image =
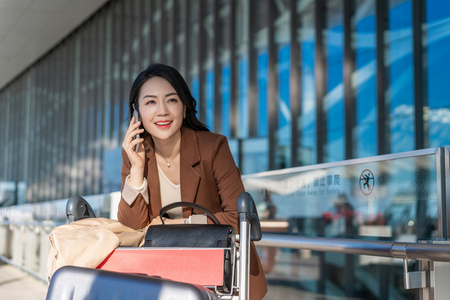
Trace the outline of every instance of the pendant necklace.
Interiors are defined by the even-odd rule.
[[[170,168],[171,166],[171,162],[170,162],[162,155],[158,153],[161,158],[163,158],[163,159],[166,163],[167,167]],[[173,158],[174,160],[178,155],[178,154]]]
[[[162,156],[161,156],[165,161],[167,165],[167,166],[169,169],[171,165],[169,161]]]

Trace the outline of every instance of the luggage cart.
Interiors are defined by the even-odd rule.
[[[102,294],[102,290],[106,290],[110,295],[115,293],[122,294],[127,290],[143,294],[140,297],[134,296],[129,299],[217,299],[226,300],[249,299],[250,242],[261,240],[261,229],[259,219],[253,199],[249,193],[245,192],[238,197],[238,209],[240,229],[240,234],[235,236],[232,244],[228,247],[200,248],[196,247],[120,247],[116,249],[95,269],[71,267],[64,267],[55,272],[50,283],[47,299],[84,299],[83,297],[75,298],[62,297],[61,290],[70,291],[74,295],[87,293],[85,286],[90,286],[91,291],[98,295]],[[82,197],[73,197],[68,201],[66,209],[69,222],[89,217],[95,217],[92,209]],[[70,280],[75,276],[77,280]]]

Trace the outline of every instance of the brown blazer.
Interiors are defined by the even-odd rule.
[[[239,232],[239,225],[237,209],[237,198],[244,190],[240,172],[236,166],[230,151],[226,137],[221,135],[205,131],[196,131],[182,127],[180,158],[180,185],[182,201],[193,202],[206,208],[212,212],[222,224],[230,224]],[[149,225],[152,219],[159,216],[161,206],[160,185],[153,141],[149,135],[144,139],[146,165],[144,171],[144,177],[148,180],[149,202],[148,206],[140,193],[131,206],[122,199],[119,204],[118,219],[122,224],[135,229],[143,228]],[[250,264],[250,299],[262,299],[267,290],[266,280],[256,249],[252,242]],[[129,174],[131,166],[126,153],[122,149],[122,191],[126,178]],[[191,209],[183,207],[183,217],[187,218],[191,213]]]

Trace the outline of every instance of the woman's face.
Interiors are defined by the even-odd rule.
[[[152,77],[142,85],[139,96],[139,111],[143,127],[152,136],[155,141],[169,140],[179,138],[180,136],[180,129],[182,125],[184,112],[185,108],[180,98],[175,90],[168,81],[160,77]]]

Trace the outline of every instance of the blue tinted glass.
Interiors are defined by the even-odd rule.
[[[356,149],[357,151],[358,157],[366,157],[375,155],[376,150],[375,146],[377,137],[377,127],[376,123],[372,122],[363,123],[359,124],[356,128],[356,135],[358,140]]]
[[[237,166],[239,166],[240,163],[239,156],[240,151],[239,146],[239,141],[235,139],[228,139],[228,143],[234,160]]]
[[[356,57],[356,118],[357,123],[356,138],[356,157],[363,157],[376,155],[377,151],[377,139],[376,124],[377,118],[376,61],[376,22],[374,12],[375,4],[373,0],[360,1],[362,4],[357,7],[356,34],[355,43],[356,47],[355,51]]]
[[[316,152],[316,97],[314,72],[315,62],[315,42],[313,34],[311,33],[303,37],[300,45],[301,49],[301,84],[302,88],[301,93],[301,117],[300,121],[301,127],[301,143],[299,156],[299,160],[303,166],[315,163],[317,161]],[[308,24],[308,26],[313,26],[313,22],[312,24]]]
[[[278,54],[279,62],[278,66],[279,86],[279,145],[289,146],[291,142],[291,109],[289,96],[290,88],[289,84],[290,68],[290,49],[289,45],[285,45],[280,48]]]
[[[300,113],[297,119],[297,134],[298,138],[297,147],[297,164],[302,165],[308,165],[313,164],[317,161],[316,154],[316,103],[315,80],[314,72],[315,64],[315,6],[313,2],[306,3],[303,1],[296,1],[300,9],[296,17],[298,21],[297,36],[297,40],[300,56],[297,64],[299,69],[300,81],[299,99],[293,99],[293,101],[299,101]]]
[[[343,76],[343,44],[342,3],[339,1],[329,1],[327,9],[327,30],[326,35],[327,71],[327,92],[325,100],[325,105],[324,109],[327,116],[327,143],[324,157],[324,161],[328,162],[333,161],[337,161],[345,159],[344,125],[344,99]]]
[[[426,8],[426,18],[427,26],[426,30],[427,36],[426,41],[427,63],[428,67],[427,72],[429,116],[429,143],[430,147],[450,145],[450,101],[448,95],[448,88],[450,84],[450,78],[448,74],[450,67],[450,30],[448,29],[450,20],[450,2],[445,0],[428,0]]]
[[[431,26],[432,24],[436,24],[436,22],[441,22],[447,20],[448,20],[450,13],[450,2],[447,0],[427,0],[426,3],[426,21],[429,22],[428,26]]]
[[[210,70],[206,75],[206,124],[208,128],[212,131],[214,131],[214,72]]]
[[[228,65],[222,69],[221,97],[222,103],[222,134],[228,137],[230,137],[230,108],[231,110],[230,103],[230,66]]]
[[[121,170],[121,163],[122,159],[121,155],[122,147],[117,147],[113,149],[106,149],[103,153],[103,160],[102,169],[103,173],[102,184],[102,192],[105,193],[117,191],[121,190],[121,183],[122,185],[121,178],[116,174],[120,174]]]
[[[386,95],[386,100],[390,105],[390,136],[391,152],[395,152],[410,151],[414,149],[414,90],[412,40],[412,4],[410,0],[397,0],[391,2],[391,6],[389,10],[389,37],[387,41],[389,48],[386,64],[389,63],[389,86]]]
[[[248,108],[249,110],[248,101],[248,59],[242,59],[239,63],[239,118],[237,127],[239,131],[239,137],[247,137],[249,130],[249,115]]]
[[[243,154],[241,170],[242,174],[248,174],[267,171],[268,169],[268,157],[269,159],[268,150],[268,138],[263,137],[261,138],[254,138],[246,139],[242,141],[242,156]]]
[[[268,136],[268,105],[267,101],[268,93],[267,95],[268,83],[268,53],[265,51],[258,55],[257,64],[257,71],[258,93],[258,136]]]

